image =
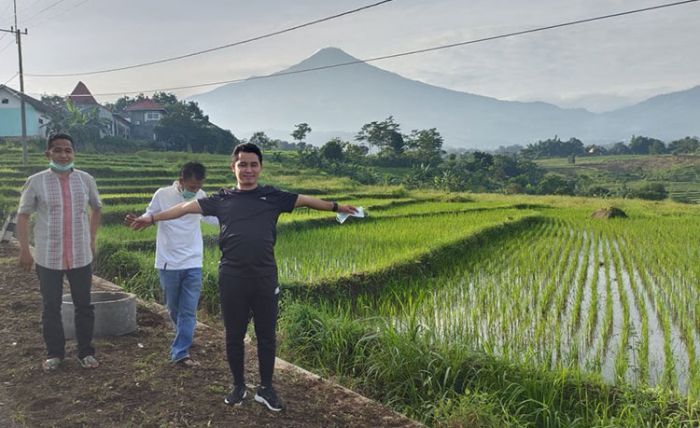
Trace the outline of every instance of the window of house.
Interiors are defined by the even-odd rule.
[[[161,114],[158,112],[146,112],[145,117],[145,121],[159,121],[161,117]]]
[[[9,104],[9,99],[7,98],[3,98],[1,101],[2,104]]]
[[[41,118],[38,119],[39,124],[44,124],[44,120]]]

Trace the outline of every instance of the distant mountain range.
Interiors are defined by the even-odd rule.
[[[321,145],[334,136],[351,140],[364,123],[383,120],[391,114],[406,134],[413,129],[437,128],[444,137],[447,147],[493,149],[501,145],[526,144],[558,135],[562,139],[577,137],[587,144],[594,143],[601,144],[628,140],[633,135],[644,135],[668,141],[682,137],[700,135],[700,86],[683,91],[656,96],[640,103],[606,113],[593,113],[584,109],[564,109],[545,102],[513,102],[439,87],[406,78],[365,63],[261,79],[251,78],[243,82],[230,84],[190,98],[198,103],[214,123],[230,130],[239,137],[246,137],[256,131],[265,131],[269,136],[291,141],[290,135],[296,123],[307,122],[313,130],[308,139],[312,144]],[[337,48],[326,48],[280,73],[291,73],[307,69],[357,61],[354,57]]]

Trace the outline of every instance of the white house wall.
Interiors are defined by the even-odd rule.
[[[19,98],[4,89],[0,89],[0,137],[20,137],[22,133],[21,128],[21,104]],[[44,137],[46,134],[46,128],[41,125],[49,123],[49,118],[35,110],[31,104],[25,102],[26,124],[26,130],[27,136],[34,137]],[[6,99],[7,103],[3,103]]]

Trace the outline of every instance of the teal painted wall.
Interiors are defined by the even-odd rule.
[[[0,137],[16,137],[21,136],[21,112],[19,108],[0,108]],[[27,136],[43,136],[45,133],[45,128],[40,128],[39,120],[40,116],[32,106],[26,106]]]

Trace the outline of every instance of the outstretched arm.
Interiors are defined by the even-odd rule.
[[[194,200],[181,203],[167,210],[152,214],[145,214],[139,217],[132,214],[128,214],[125,219],[125,224],[135,230],[141,230],[157,222],[179,218],[187,214],[201,214],[202,212],[198,202],[195,200]]]
[[[340,205],[335,202],[330,201],[326,201],[309,196],[299,194],[294,207],[306,207],[323,211],[335,211],[343,213],[353,214],[357,212],[357,210],[354,206],[348,205]]]

